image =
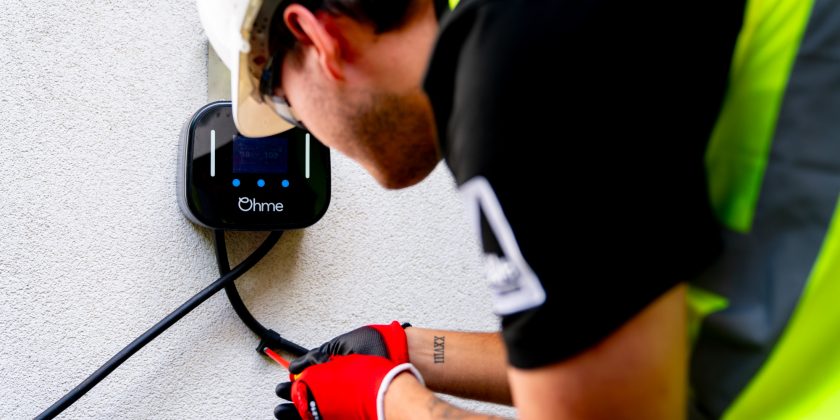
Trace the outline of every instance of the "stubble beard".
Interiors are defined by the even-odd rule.
[[[357,142],[360,162],[384,188],[394,189],[407,187],[417,183],[426,177],[434,168],[440,159],[432,112],[425,94],[418,90],[404,94],[380,93],[366,93],[363,99],[355,102],[362,105],[347,110],[353,137]]]

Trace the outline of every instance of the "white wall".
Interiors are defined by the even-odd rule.
[[[142,332],[217,277],[208,232],[187,222],[178,210],[174,194],[176,146],[180,125],[206,101],[206,45],[192,1],[4,1],[0,20],[0,336],[0,418],[26,418],[38,414]],[[333,154],[333,203],[324,219],[306,231],[289,232],[266,259],[239,282],[245,299],[261,321],[308,347],[360,325],[397,319],[423,326],[491,331],[497,327],[477,266],[478,251],[450,176],[443,167],[418,187],[396,193],[382,190],[352,162]],[[272,418],[274,386],[286,376],[284,371],[254,351],[257,342],[220,295],[215,296],[136,355],[66,412],[66,418]],[[228,235],[234,255],[241,257],[260,241],[262,234]]]

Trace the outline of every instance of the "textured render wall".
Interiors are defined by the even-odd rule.
[[[184,221],[174,198],[176,143],[181,123],[206,101],[206,47],[192,1],[4,1],[0,22],[0,262],[0,418],[30,418],[48,406],[143,331],[217,277],[208,232]],[[319,224],[305,231],[290,232],[258,267],[239,281],[245,299],[262,321],[308,347],[362,324],[400,319],[431,327],[487,330],[497,328],[477,267],[477,250],[450,176],[442,167],[425,183],[404,192],[381,191],[356,165],[334,154],[334,188],[331,208]],[[280,368],[255,353],[256,338],[239,322],[223,296],[218,294],[132,358],[65,413],[68,418],[272,418],[274,385],[286,375]],[[235,257],[247,253],[262,237],[261,233],[228,235]]]

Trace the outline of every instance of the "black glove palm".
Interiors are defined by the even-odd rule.
[[[400,325],[396,320],[390,324],[384,325],[370,325],[361,327],[336,337],[291,362],[289,369],[291,373],[298,374],[311,365],[325,362],[330,356],[355,354],[372,355],[388,358],[396,363],[403,363],[408,362],[407,345],[404,329],[411,325],[407,323]]]

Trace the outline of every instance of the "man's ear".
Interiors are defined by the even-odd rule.
[[[285,10],[283,16],[285,25],[289,28],[292,34],[303,47],[312,47],[317,55],[319,64],[324,72],[331,78],[335,80],[344,80],[342,53],[341,48],[342,44],[341,35],[332,24],[331,19],[328,15],[317,16],[305,7],[297,3],[289,5]]]

